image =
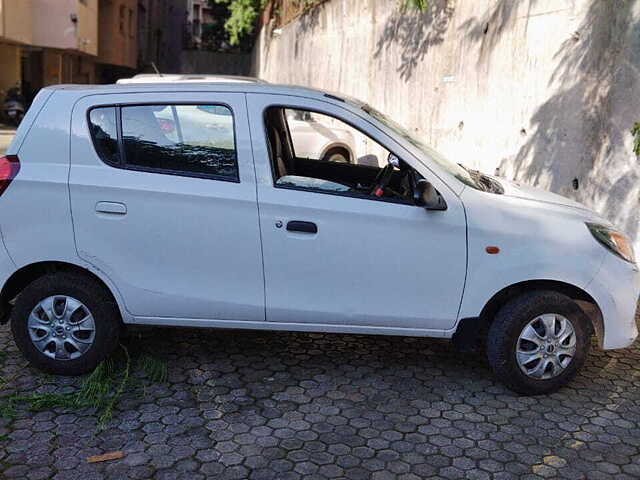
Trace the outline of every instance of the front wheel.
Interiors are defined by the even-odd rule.
[[[78,375],[91,371],[117,346],[120,329],[119,312],[109,293],[105,288],[93,279],[87,276],[69,273],[53,273],[40,278],[26,287],[17,299],[10,318],[14,341],[25,357],[32,365],[48,373],[64,375]]]
[[[547,291],[539,291],[521,295],[510,301],[501,308],[490,327],[487,342],[487,353],[489,361],[496,375],[507,387],[516,392],[528,395],[544,394],[554,392],[573,379],[585,362],[589,350],[591,330],[589,320],[579,306],[570,298],[557,292]]]

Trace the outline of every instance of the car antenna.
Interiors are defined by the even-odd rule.
[[[156,62],[151,62],[151,65],[155,71],[158,76],[163,77],[162,73],[160,72],[155,63]]]

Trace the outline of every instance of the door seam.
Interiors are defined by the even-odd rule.
[[[248,93],[244,94],[245,107],[247,118],[247,123],[249,136],[251,155],[253,166],[256,198],[257,216],[257,220],[260,244],[261,261],[262,267],[263,289],[263,306],[264,322],[268,321],[267,316],[266,280],[263,239],[262,233],[261,222],[260,206],[258,188],[258,178],[252,133],[252,127],[250,119],[250,115],[248,105]]]

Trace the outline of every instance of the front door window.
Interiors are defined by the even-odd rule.
[[[275,186],[285,188],[293,188],[379,200],[412,204],[416,182],[422,177],[405,162],[399,159],[380,144],[347,123],[332,116],[298,108],[272,107],[266,110],[265,118]]]

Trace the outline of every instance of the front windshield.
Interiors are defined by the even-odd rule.
[[[444,156],[411,135],[406,129],[391,119],[367,104],[353,99],[348,99],[357,106],[407,141],[459,180],[468,185],[476,189],[483,189],[471,172],[459,165],[448,160]]]

